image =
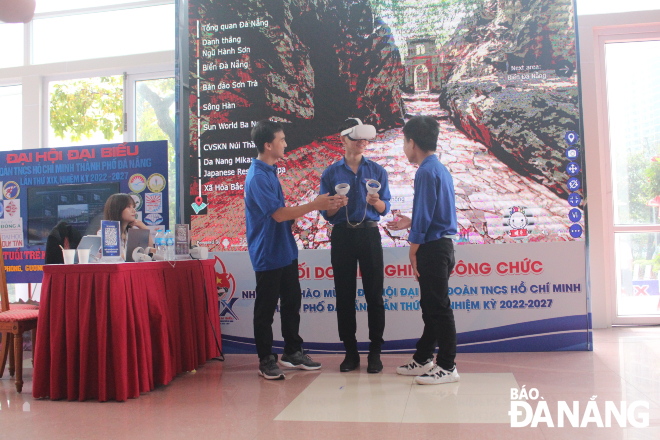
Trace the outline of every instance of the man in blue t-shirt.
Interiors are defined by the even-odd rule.
[[[278,366],[277,356],[272,351],[273,336],[272,325],[275,311],[279,299],[282,335],[285,343],[284,352],[278,364],[284,367],[311,370],[321,369],[321,364],[313,360],[301,350],[303,341],[299,334],[301,291],[298,275],[298,249],[291,230],[293,220],[312,211],[334,209],[341,203],[337,196],[332,197],[327,194],[319,195],[312,203],[286,208],[282,187],[278,178],[276,162],[284,156],[286,144],[283,126],[279,123],[266,120],[258,122],[252,130],[251,135],[259,153],[249,168],[245,183],[245,205],[248,252],[256,275],[256,295],[253,321],[256,347],[260,362],[258,373],[266,379],[284,379],[284,375]]]
[[[356,310],[355,306],[357,270],[359,264],[367,307],[370,344],[367,369],[367,373],[380,373],[383,367],[380,358],[385,322],[385,313],[383,297],[384,270],[382,245],[377,221],[390,210],[390,196],[387,173],[383,167],[363,156],[368,141],[356,135],[358,126],[364,127],[358,119],[351,118],[345,121],[340,128],[341,139],[345,149],[344,158],[326,168],[321,177],[320,193],[336,194],[337,184],[350,184],[349,194],[341,196],[339,207],[322,211],[322,215],[333,225],[331,236],[331,259],[335,283],[336,303],[339,336],[345,347],[346,355],[340,366],[340,372],[346,372],[358,369],[360,362],[356,336]],[[370,180],[377,181],[381,188],[373,194],[368,193],[367,184],[376,184]]]
[[[412,219],[404,216],[387,224],[392,231],[410,228],[409,240],[410,244],[409,256],[414,275],[420,286],[420,303],[424,325],[423,333],[416,346],[416,351],[410,363],[397,368],[397,374],[414,376],[417,384],[436,384],[456,382],[460,379],[455,365],[456,345],[456,328],[448,292],[448,280],[455,264],[453,243],[457,230],[454,187],[451,175],[435,154],[439,130],[438,122],[430,116],[418,116],[410,119],[403,128],[404,140],[404,152],[411,163],[420,165],[415,175]],[[437,343],[438,351],[435,366],[432,359]]]

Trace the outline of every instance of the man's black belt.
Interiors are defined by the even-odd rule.
[[[359,229],[364,228],[378,227],[378,222],[374,221],[366,221],[356,225],[345,222],[334,225],[334,228]]]

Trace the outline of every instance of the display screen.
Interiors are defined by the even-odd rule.
[[[103,212],[106,201],[111,195],[119,192],[119,182],[111,183],[28,187],[28,245],[35,245],[45,244],[50,231],[61,221],[65,221],[80,232],[82,236],[97,234],[100,227],[100,222],[103,218]]]
[[[416,167],[408,162],[403,150],[403,124],[414,115],[430,115],[440,123],[437,154],[454,179],[460,245],[584,240],[584,161],[580,117],[574,6],[571,0],[542,0],[527,2],[502,2],[487,0],[424,1],[328,0],[321,2],[283,2],[190,0],[189,5],[189,88],[182,89],[189,105],[185,215],[190,219],[192,240],[208,247],[210,251],[245,250],[244,177],[257,151],[249,136],[254,122],[267,118],[284,123],[287,144],[286,157],[277,164],[288,207],[309,202],[318,196],[321,172],[344,155],[337,127],[347,118],[356,117],[378,129],[378,136],[368,144],[365,155],[383,166],[388,173],[392,211],[411,215]],[[294,235],[300,248],[329,248],[329,224],[315,211],[294,222]],[[391,213],[380,224],[383,247],[407,246],[406,234],[394,234],[383,227]]]

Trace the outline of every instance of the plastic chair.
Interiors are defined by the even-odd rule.
[[[15,383],[18,394],[22,391],[23,384],[22,375],[23,353],[23,333],[26,331],[32,331],[33,338],[32,342],[33,352],[36,345],[36,331],[39,309],[30,309],[10,307],[8,296],[4,258],[1,243],[0,245],[0,331],[3,335],[2,346],[0,352],[0,378],[4,374],[4,370],[8,355],[11,350],[12,341],[14,346],[14,355],[10,362],[13,360],[13,365],[10,365],[10,377],[12,374],[12,368],[15,372]]]

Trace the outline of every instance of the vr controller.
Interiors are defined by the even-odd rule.
[[[376,193],[381,189],[381,185],[377,180],[370,179],[366,182],[366,186],[368,193],[372,195]],[[344,196],[348,193],[350,189],[350,185],[347,183],[340,183],[335,186],[335,190],[338,195]]]

